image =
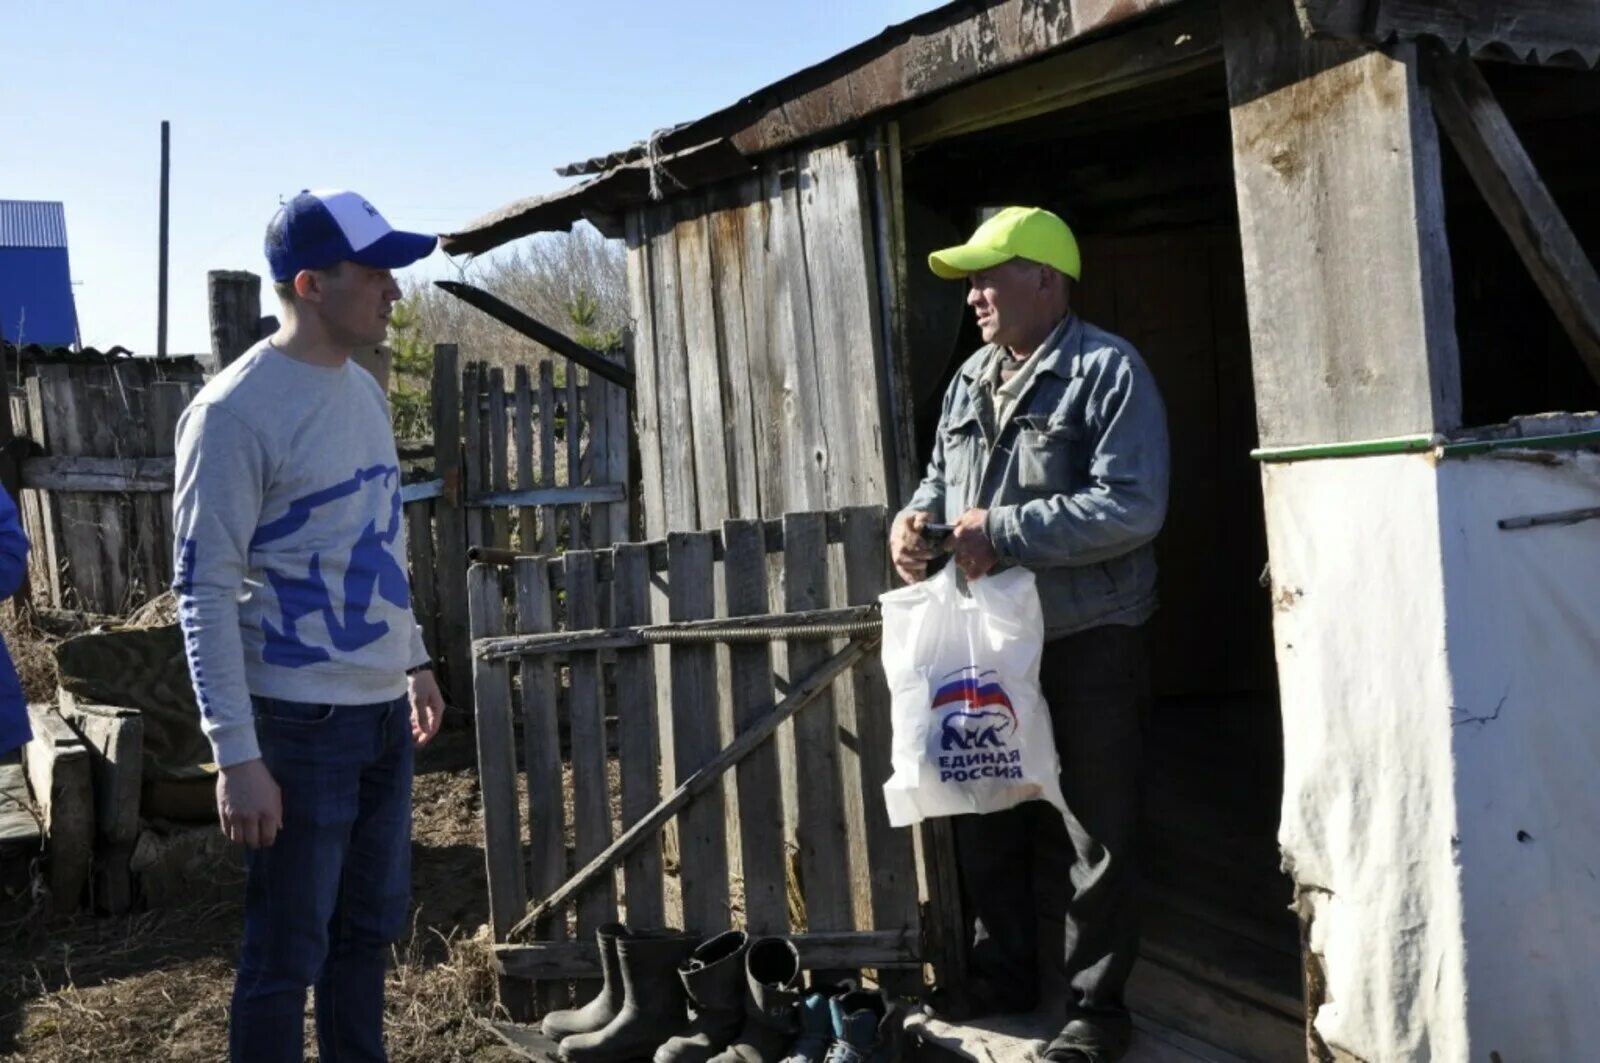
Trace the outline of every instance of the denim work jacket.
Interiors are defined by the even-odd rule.
[[[979,383],[995,347],[987,344],[963,364],[944,399],[932,457],[922,483],[904,512],[927,511],[937,521],[952,523],[971,507],[988,508],[987,531],[1002,565],[1020,564],[1036,573],[1047,640],[1103,624],[1142,624],[1156,609],[1156,564],[1152,542],[1165,520],[1169,475],[1168,435],[1163,401],[1148,367],[1129,343],[1073,316],[1041,361],[1004,426],[997,431],[992,391]]]

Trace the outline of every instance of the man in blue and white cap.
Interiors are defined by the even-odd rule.
[[[351,361],[354,350],[382,343],[399,290],[391,271],[431,254],[436,237],[393,230],[369,202],[348,190],[299,193],[278,211],[267,228],[265,249],[284,324],[207,383],[178,423],[175,503],[175,585],[194,689],[219,770],[216,799],[223,832],[248,848],[244,940],[231,1011],[230,1048],[232,1060],[301,1060],[305,991],[314,985],[318,1046],[322,1059],[381,1060],[385,959],[404,926],[409,901],[412,752],[437,731],[444,705],[409,599],[399,467],[386,397],[372,376]]]

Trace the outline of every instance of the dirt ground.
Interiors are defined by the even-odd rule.
[[[0,1060],[60,1061],[213,1060],[225,1058],[227,1008],[240,932],[239,902],[147,912],[123,917],[46,920],[26,894],[0,898]],[[419,759],[415,791],[412,925],[389,977],[386,1031],[392,1061],[507,1061],[518,1059],[473,1022],[472,1016],[491,1013],[494,985],[486,951],[487,898],[471,731],[447,729]],[[314,1040],[307,1036],[308,1058],[315,1058]]]

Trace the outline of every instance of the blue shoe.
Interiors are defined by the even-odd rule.
[[[881,992],[855,991],[836,996],[829,1003],[833,1040],[823,1063],[887,1063],[893,1054],[894,1042],[893,1022],[896,1017],[896,1010]]]

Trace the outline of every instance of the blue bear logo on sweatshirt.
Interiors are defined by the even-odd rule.
[[[333,659],[329,648],[308,643],[299,635],[298,624],[307,616],[321,616],[335,652],[351,653],[379,640],[390,630],[388,622],[367,619],[375,596],[403,610],[411,607],[406,573],[392,551],[402,528],[402,504],[399,490],[400,472],[396,466],[379,465],[357,470],[351,478],[291,502],[286,514],[259,527],[251,542],[252,549],[286,538],[302,529],[317,509],[359,493],[371,482],[390,489],[388,524],[380,530],[376,519],[369,521],[351,548],[343,583],[344,610],[336,612],[321,570],[321,553],[312,553],[305,576],[292,575],[269,568],[265,572],[279,602],[279,623],[263,620],[264,641],[263,660],[270,665],[298,668]]]

